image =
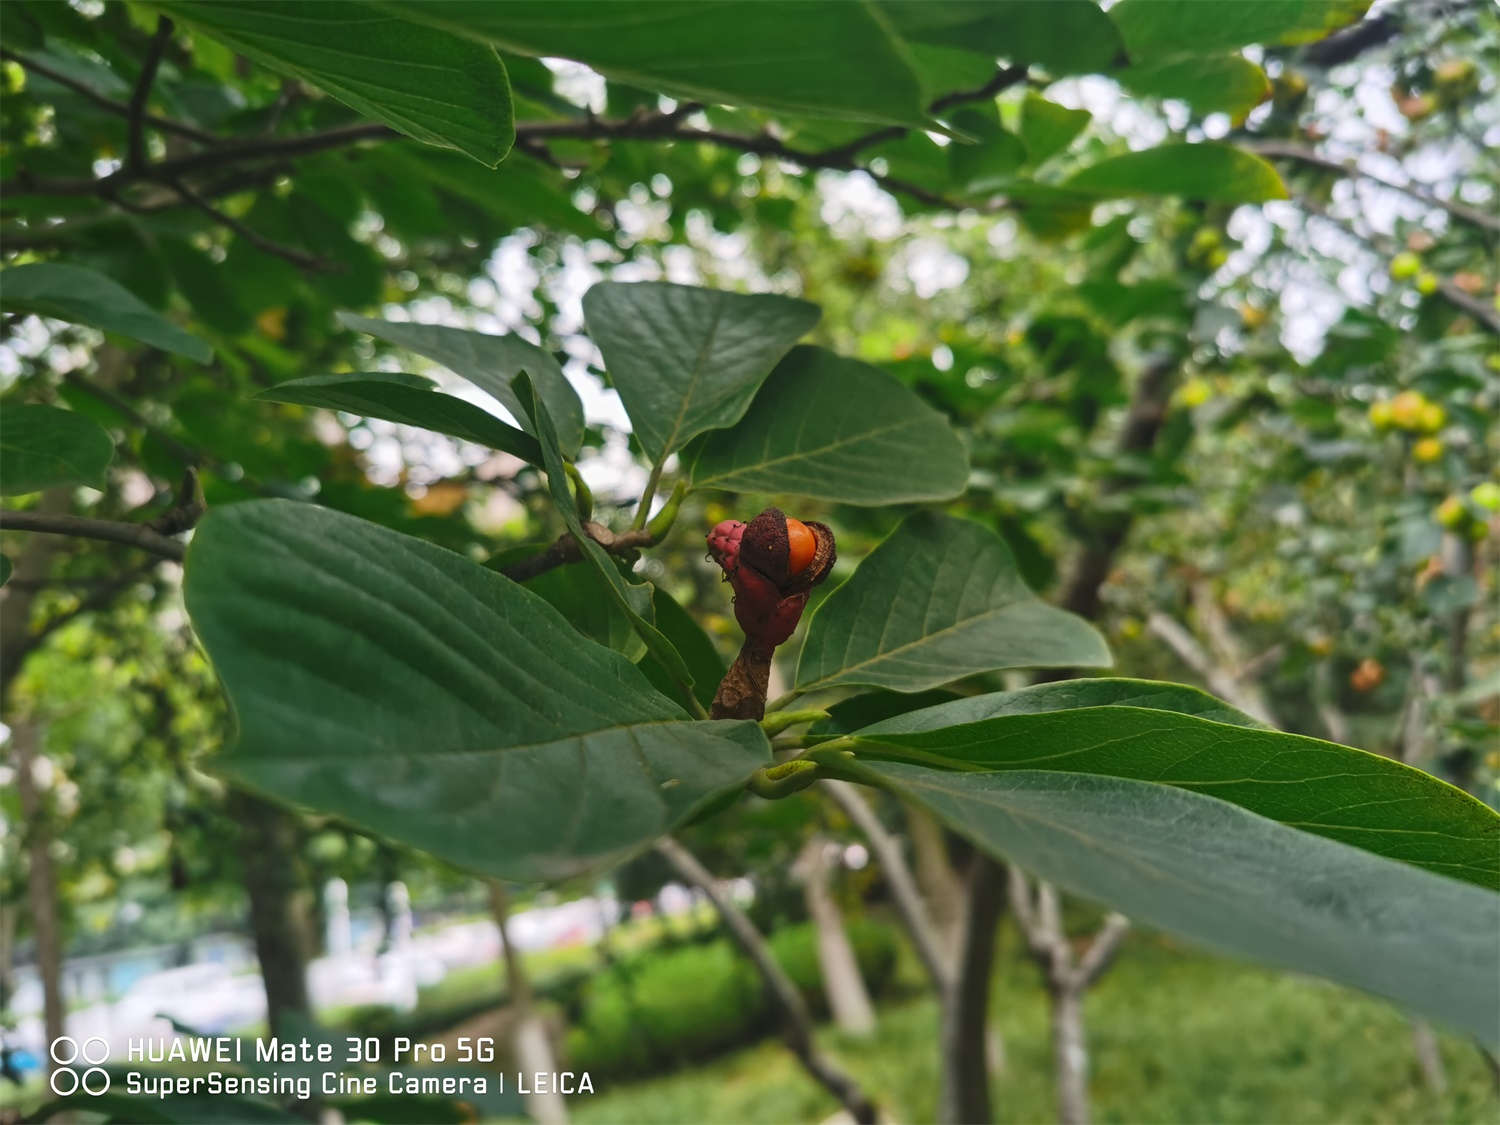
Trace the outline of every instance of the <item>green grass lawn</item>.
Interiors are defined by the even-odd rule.
[[[1185,951],[1153,936],[1136,935],[1087,1000],[1094,1118],[1097,1123],[1249,1123],[1265,1125],[1336,1122],[1495,1122],[1500,1113],[1484,1064],[1472,1044],[1459,1037],[1439,1033],[1451,1089],[1439,1099],[1424,1089],[1417,1069],[1408,1021],[1389,1005],[1340,988]],[[784,1125],[823,1120],[838,1108],[776,1041],[768,1041],[688,1072],[627,1085],[605,1084],[594,1097],[573,1099],[569,1108],[577,1125],[701,1125],[713,1123]],[[881,1008],[877,1035],[869,1042],[849,1041],[827,1027],[819,1033],[820,1044],[869,1089],[891,1121],[931,1122],[937,1095],[937,1013],[931,998],[918,997]],[[1006,1068],[993,1082],[997,1120],[1024,1123],[1055,1122],[1047,1009],[1033,966],[1020,960],[1007,931],[995,983],[991,1021],[1005,1036]]]

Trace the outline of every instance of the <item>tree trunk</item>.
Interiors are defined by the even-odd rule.
[[[987,1027],[990,977],[993,964],[996,930],[1004,900],[1004,868],[984,853],[974,854],[967,880],[966,908],[956,977],[942,1007],[942,1085],[937,1117],[945,1125],[985,1125],[993,1119],[989,1088]]]
[[[818,957],[825,993],[834,1022],[844,1032],[858,1036],[868,1036],[875,1031],[875,1014],[844,926],[843,918],[830,886],[832,873],[828,840],[816,835],[809,839],[795,865],[794,871],[802,881],[805,901],[816,932]]]
[[[1052,1003],[1052,1035],[1059,1118],[1063,1125],[1089,1125],[1088,1081],[1088,1057],[1082,1010],[1083,998],[1082,991],[1067,984],[1050,988]]]
[[[907,831],[912,843],[917,880],[920,885],[949,964],[956,958],[960,941],[965,907],[963,882],[950,863],[943,829],[929,813],[914,804],[903,802]]]
[[[492,915],[499,930],[506,972],[506,980],[510,1006],[514,1015],[512,1044],[517,1067],[523,1074],[556,1073],[559,1069],[546,1025],[533,1008],[533,992],[518,950],[511,940],[508,927],[510,908],[508,892],[498,880],[487,880]],[[548,1086],[526,1095],[526,1105],[531,1117],[545,1125],[566,1125],[568,1114],[564,1096]]]
[[[656,850],[686,883],[704,892],[718,913],[732,939],[757,968],[773,1003],[781,1012],[783,1036],[787,1044],[807,1072],[839,1101],[859,1125],[873,1125],[878,1116],[876,1108],[855,1080],[821,1054],[814,1043],[811,1017],[799,992],[776,961],[764,939],[744,913],[719,889],[712,876],[693,855],[672,838],[664,837],[656,843]]]
[[[272,1034],[282,1034],[286,1017],[296,1014],[312,1016],[305,972],[312,943],[310,916],[311,896],[298,854],[295,823],[290,812],[242,789],[231,789],[225,810],[238,827],[238,847],[244,884],[249,898],[250,922],[267,1000],[267,1023]]]
[[[29,719],[12,720],[11,731],[17,796],[23,821],[28,863],[27,876],[28,900],[37,952],[37,964],[43,990],[45,1035],[48,1051],[45,1063],[49,1076],[56,1067],[50,1052],[51,1044],[65,1034],[65,1009],[61,985],[62,937],[59,916],[57,879],[51,855],[52,835],[50,819],[37,786],[35,776],[39,738],[38,726]]]

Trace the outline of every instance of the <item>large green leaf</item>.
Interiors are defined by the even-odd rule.
[[[0,413],[0,495],[19,495],[61,485],[85,485],[103,489],[105,472],[113,456],[114,443],[100,425],[82,414],[45,405],[19,404],[5,407]]]
[[[1036,166],[1068,146],[1085,129],[1092,119],[1088,111],[1068,108],[1028,91],[1021,105],[1019,126],[1021,138],[1027,152],[1027,161]]]
[[[704,288],[654,282],[629,283],[601,282],[584,295],[583,308],[590,335],[601,350],[607,371],[629,416],[638,441],[649,458],[657,462],[703,431],[734,425],[743,416],[757,390],[786,351],[817,322],[821,310],[807,302],[774,295],[745,295]]]
[[[1068,890],[1123,911],[1136,920],[1220,950],[1359,987],[1496,1043],[1500,1020],[1495,977],[1500,895],[1297,830],[1212,797],[1165,785],[1117,778],[1029,770],[1000,773],[954,772],[895,762],[856,761],[850,772],[917,801],[976,844]]]
[[[627,617],[648,651],[661,665],[667,675],[685,691],[693,687],[694,679],[683,658],[674,645],[654,624],[653,588],[650,583],[632,583],[614,560],[594,538],[585,532],[559,451],[554,427],[545,405],[525,374],[517,379],[517,389],[529,399],[527,412],[541,445],[549,492],[559,513],[580,547],[586,561],[593,566],[603,580],[608,594]]]
[[[802,3],[797,0],[705,0],[689,5],[676,0],[487,0],[383,0],[382,7],[522,55],[563,57],[583,62],[607,76],[635,86],[697,100],[865,121],[922,124],[921,90],[899,42],[867,5],[860,3]]]
[[[704,708],[709,707],[726,670],[725,662],[710,638],[687,611],[660,587],[654,587],[653,602],[655,624],[681,654],[693,678],[692,694]],[[638,663],[642,671],[653,684],[665,694],[685,704],[684,688],[673,680],[660,661],[649,654]]]
[[[510,89],[503,63],[491,48],[351,0],[300,0],[295,5],[268,0],[238,0],[231,4],[199,0],[158,0],[155,7],[269,68],[311,83],[363,114],[379,119],[412,138],[429,144],[456,149],[493,168],[508,154],[515,136]]]
[[[0,274],[0,308],[12,313],[34,314],[113,332],[205,364],[214,357],[208,344],[177,327],[109,277],[81,267],[49,262],[12,267]]]
[[[1060,185],[1067,190],[1105,196],[1152,195],[1175,195],[1198,200],[1232,203],[1252,203],[1287,198],[1286,189],[1275,169],[1262,158],[1230,145],[1206,141],[1202,143],[1172,143],[1107,158],[1078,171]]]
[[[611,649],[622,653],[634,663],[646,653],[645,646],[635,632],[631,620],[612,597],[604,579],[592,565],[565,565],[552,568],[526,581],[525,586],[552,605],[583,635]],[[663,691],[670,699],[674,692]]]
[[[1108,12],[1119,30],[1133,60],[1176,54],[1203,54],[1257,44],[1268,46],[1312,42],[1360,18],[1369,6],[1368,0],[1166,0],[1122,0]]]
[[[534,464],[541,464],[541,450],[533,436],[503,422],[471,403],[436,391],[430,381],[419,376],[397,373],[357,373],[340,375],[313,376],[280,383],[255,396],[268,401],[320,407],[432,430],[506,452]]]
[[[1135,779],[1202,792],[1297,828],[1450,876],[1500,890],[1500,815],[1469,795],[1431,775],[1385,757],[1312,738],[1267,729],[1197,689],[1145,681],[1102,679],[1039,685],[1018,691],[967,698],[896,716],[855,732],[860,754],[917,761],[942,768],[988,771],[1037,769]]]
[[[1010,0],[1001,4],[987,0],[880,0],[880,6],[901,34],[912,41],[962,49],[1004,59],[1012,63],[1040,65],[1056,75],[1102,72],[1119,61],[1125,51],[1117,28],[1094,0]]]
[[[1239,55],[1193,56],[1161,60],[1150,60],[1127,68],[1114,75],[1125,89],[1139,96],[1179,99],[1186,102],[1199,114],[1224,112],[1238,122],[1271,93],[1269,79],[1258,65]]]
[[[185,584],[187,607],[229,696],[240,729],[237,744],[221,761],[222,769],[258,790],[347,820],[479,872],[521,880],[556,878],[628,856],[766,763],[769,748],[755,723],[688,723],[677,706],[656,692],[628,660],[582,637],[546,602],[502,576],[425,542],[316,506],[271,499],[211,510],[190,543]]]
[[[947,420],[895,378],[876,368],[811,346],[800,346],[787,355],[767,380],[742,420],[734,428],[707,435],[690,470],[695,487],[793,494],[859,505],[876,505],[950,498],[962,492],[968,477],[967,455]]]
[[[581,401],[564,375],[556,358],[549,352],[515,336],[498,336],[451,327],[377,320],[340,311],[338,321],[347,328],[373,336],[434,361],[497,399],[532,434],[527,407],[512,384],[522,370],[529,374],[557,428],[561,451],[566,458],[575,456],[582,442],[584,423]]]
[[[860,684],[914,693],[978,673],[1018,667],[1089,667],[1109,665],[1111,659],[1103,638],[1081,618],[1046,604],[1027,588],[1005,543],[992,530],[966,520],[920,512],[908,518],[860,564],[853,576],[830,595],[813,614],[798,666],[795,686],[802,690]]]

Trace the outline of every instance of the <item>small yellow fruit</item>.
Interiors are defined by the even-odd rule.
[[[1220,248],[1211,252],[1207,258],[1207,263],[1211,269],[1218,269],[1227,263],[1229,255],[1226,250]]]
[[[1391,417],[1395,426],[1407,430],[1415,430],[1420,427],[1423,411],[1426,405],[1426,400],[1418,391],[1403,391],[1390,401]]]
[[[1421,463],[1430,463],[1438,460],[1442,455],[1444,448],[1442,441],[1434,437],[1428,437],[1416,442],[1412,448],[1412,455],[1415,460]]]
[[[1470,498],[1473,503],[1485,511],[1493,512],[1500,512],[1500,485],[1492,481],[1485,481],[1475,486],[1470,493]]]
[[[1389,263],[1388,271],[1391,278],[1397,281],[1409,280],[1418,274],[1422,265],[1420,257],[1415,253],[1408,251],[1402,251],[1394,256]]]
[[[1435,510],[1434,517],[1439,525],[1450,530],[1456,530],[1467,521],[1468,513],[1461,499],[1456,494],[1446,498]]]
[[[1181,405],[1191,408],[1201,406],[1213,397],[1213,386],[1207,379],[1200,377],[1194,377],[1183,384],[1178,393],[1178,400]]]
[[[1240,306],[1242,322],[1247,329],[1253,330],[1262,327],[1268,319],[1268,314],[1266,310],[1254,304],[1245,303]]]
[[[1471,542],[1478,543],[1482,542],[1489,536],[1490,530],[1489,524],[1482,520],[1476,519],[1470,522],[1466,529],[1466,533]]]
[[[1446,422],[1446,413],[1442,405],[1428,401],[1423,404],[1419,418],[1420,429],[1429,434],[1436,433],[1441,430]]]
[[[1418,292],[1425,296],[1436,292],[1439,287],[1439,278],[1431,272],[1424,270],[1416,276],[1415,285]]]
[[[1368,414],[1369,420],[1377,431],[1383,432],[1391,429],[1394,424],[1393,408],[1389,401],[1383,400],[1374,403],[1369,407]]]

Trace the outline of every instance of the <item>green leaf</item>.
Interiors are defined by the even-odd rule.
[[[789,348],[817,322],[821,310],[808,302],[772,295],[743,295],[705,288],[653,282],[630,283],[600,282],[584,294],[583,307],[589,333],[603,354],[606,369],[629,416],[636,436],[647,456],[656,463],[701,432],[733,425],[742,417],[760,385]]]
[[[686,6],[677,0],[633,0],[629,4],[600,0],[488,0],[386,0],[381,7],[523,55],[575,59],[620,82],[689,99],[855,120],[914,125],[925,123],[919,86],[898,40],[866,3],[807,4],[780,0],[722,0]]]
[[[106,276],[84,268],[48,262],[11,267],[0,274],[0,308],[13,313],[34,314],[73,323],[82,324],[127,337],[206,364],[214,357],[210,345],[178,328],[123,287]]]
[[[1020,107],[1020,135],[1027,152],[1027,162],[1032,165],[1039,165],[1051,156],[1063,150],[1085,129],[1092,119],[1089,111],[1069,109],[1029,91]]]
[[[516,880],[552,879],[627,857],[768,762],[768,746],[755,723],[685,723],[681,709],[654,691],[629,660],[582,637],[548,603],[502,576],[425,542],[316,506],[270,499],[210,510],[190,544],[185,585],[187,608],[229,696],[240,729],[236,746],[221,761],[222,769],[262,792],[332,814],[475,871]]]
[[[1114,75],[1125,89],[1138,96],[1179,99],[1187,103],[1199,114],[1222,112],[1239,122],[1257,105],[1271,94],[1269,79],[1258,65],[1239,55],[1200,56],[1148,61],[1124,69]]]
[[[709,637],[688,612],[660,587],[654,587],[653,599],[655,624],[682,656],[693,678],[692,694],[705,709],[710,706],[727,668],[723,658]],[[648,655],[638,663],[643,673],[663,694],[686,705],[682,687],[674,680],[659,660]]]
[[[497,399],[529,433],[533,433],[526,404],[513,387],[515,377],[523,370],[529,374],[558,429],[561,450],[565,457],[575,456],[582,442],[584,427],[582,404],[552,353],[515,336],[499,336],[442,326],[392,322],[340,312],[337,319],[344,327],[373,336],[434,361]]]
[[[1117,28],[1094,0],[1054,0],[995,3],[984,0],[881,0],[880,7],[903,37],[916,42],[958,48],[1018,63],[1039,65],[1056,76],[1102,72],[1119,61],[1125,50]]]
[[[973,143],[955,142],[948,146],[952,179],[966,190],[977,192],[989,191],[1009,182],[1010,174],[1026,162],[1027,151],[1023,141],[1002,127],[993,111],[966,110],[953,114],[953,126],[974,139]]]
[[[744,417],[734,428],[707,435],[690,470],[694,486],[745,492],[786,493],[859,505],[877,505],[951,498],[963,491],[968,475],[967,455],[947,419],[894,377],[874,367],[814,347],[800,346],[786,356],[767,380]]]
[[[592,565],[564,565],[555,567],[526,581],[526,588],[544,599],[555,608],[583,635],[606,647],[623,654],[634,663],[647,653],[644,644],[636,634],[631,620],[612,597],[605,581]],[[663,691],[670,699],[674,692]]]
[[[325,408],[428,429],[512,454],[532,464],[541,463],[541,450],[533,436],[503,422],[469,402],[434,390],[432,382],[419,376],[397,373],[357,373],[308,377],[281,383],[255,396],[263,400]]]
[[[677,648],[655,626],[651,584],[630,582],[621,572],[615,561],[594,538],[585,532],[558,448],[555,431],[546,407],[524,372],[517,380],[517,390],[529,398],[528,415],[533,423],[541,446],[550,495],[565,524],[578,542],[585,558],[603,578],[610,595],[628,618],[650,654],[658,660],[671,678],[682,687],[691,689],[694,679]]]
[[[1175,195],[1197,200],[1232,203],[1252,203],[1287,198],[1286,188],[1273,167],[1258,156],[1226,144],[1207,142],[1203,143],[1173,143],[1104,159],[1076,172],[1061,185],[1065,189],[1108,197],[1135,195]]]
[[[1236,49],[1252,44],[1271,46],[1312,42],[1362,17],[1370,0],[1213,0],[1123,0],[1108,11],[1134,60],[1177,54],[1203,54]]]
[[[1111,658],[1103,638],[1083,619],[1042,602],[1024,585],[1010,550],[995,532],[968,520],[922,512],[908,518],[860,564],[853,576],[830,594],[813,615],[798,666],[795,686],[802,691],[858,683],[910,693],[936,687],[971,675],[1008,668],[1107,666]]]
[[[942,768],[989,771],[1037,769],[1135,779],[1202,792],[1288,825],[1448,876],[1500,890],[1500,815],[1464,792],[1424,772],[1385,757],[1312,738],[1269,729],[1197,689],[1148,681],[1103,679],[1039,685],[1018,691],[968,698],[897,716],[856,732],[860,754],[917,761]]]
[[[1477,1034],[1493,1045],[1500,1022],[1495,985],[1495,933],[1500,932],[1500,895],[1293,829],[1215,798],[1164,785],[1106,777],[1028,770],[1003,773],[950,772],[904,763],[855,762],[850,772],[917,801],[974,843],[1067,890],[1123,911],[1137,921],[1225,952],[1324,977],[1383,996],[1411,1010]]]
[[[309,82],[358,111],[424,143],[458,150],[493,168],[509,153],[515,137],[510,89],[503,63],[493,49],[350,0],[300,0],[295,6],[269,0],[237,0],[232,4],[194,0],[169,0],[155,4],[160,10],[274,70]]]
[[[106,431],[97,423],[82,414],[45,405],[21,404],[6,407],[0,417],[0,495],[19,495],[61,485],[86,485],[97,488],[104,488],[104,474],[113,456],[114,444]]]

